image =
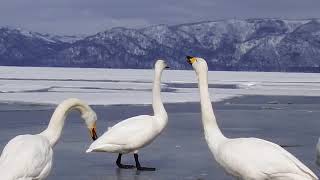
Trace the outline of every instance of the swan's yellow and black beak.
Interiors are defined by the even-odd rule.
[[[90,128],[89,132],[90,132],[91,137],[93,140],[93,141],[97,139],[98,139],[98,137],[96,131],[96,127],[92,127],[94,128]]]
[[[194,57],[190,56],[186,56],[187,62],[192,65],[193,63],[197,61],[198,60]]]

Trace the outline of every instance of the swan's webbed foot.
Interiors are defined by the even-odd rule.
[[[117,164],[117,166],[121,169],[132,169],[136,167],[133,165],[129,165]]]
[[[127,165],[121,164],[121,160],[122,154],[119,154],[116,162],[117,166],[122,169],[132,169],[136,167],[133,165]]]
[[[137,167],[137,170],[142,171],[155,171],[156,169],[157,168],[143,167]]]
[[[134,156],[136,164],[136,166],[137,170],[142,171],[155,171],[156,169],[156,168],[142,167],[141,166],[139,160],[138,154],[135,153]]]

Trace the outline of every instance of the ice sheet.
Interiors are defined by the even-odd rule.
[[[48,104],[56,104],[67,98],[76,97],[84,100],[91,104],[103,105],[118,104],[152,104],[151,94],[153,75],[153,70],[112,69],[72,68],[49,68],[27,67],[0,67],[0,102],[22,102]],[[233,85],[237,88],[210,88],[210,93],[213,101],[219,101],[228,98],[245,95],[283,95],[306,96],[320,96],[320,75],[311,73],[273,73],[251,72],[223,72],[209,72],[209,85]],[[163,101],[167,103],[182,102],[199,102],[198,90],[196,86],[197,80],[194,71],[182,71],[166,70],[163,74],[162,83],[162,93]],[[193,86],[181,86],[187,83],[191,83],[196,84]]]

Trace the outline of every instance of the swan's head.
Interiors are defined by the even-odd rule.
[[[95,112],[90,108],[90,110],[82,114],[82,117],[85,121],[87,127],[88,127],[90,135],[93,140],[96,140],[98,137],[96,131],[96,126],[97,116]]]
[[[192,65],[193,69],[198,73],[205,71],[205,72],[208,71],[208,67],[206,62],[203,58],[188,56],[186,56],[187,60],[188,63]]]
[[[163,60],[157,60],[155,64],[155,69],[162,70],[168,68],[169,68],[169,67],[165,61]]]

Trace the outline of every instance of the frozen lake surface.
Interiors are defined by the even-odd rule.
[[[145,148],[140,152],[141,162],[146,166],[157,167],[157,172],[144,172],[138,173],[134,170],[120,170],[115,167],[116,154],[97,153],[86,154],[85,151],[91,142],[88,133],[76,112],[68,118],[61,140],[55,148],[55,158],[53,170],[48,180],[175,180],[179,179],[204,180],[224,180],[230,179],[215,162],[204,140],[201,123],[199,98],[195,73],[191,71],[169,71],[163,73],[162,96],[169,114],[169,121],[168,126],[161,136],[153,143]],[[153,75],[153,70],[123,70],[101,69],[55,68],[0,67],[0,113],[1,117],[0,136],[0,148],[2,149],[9,140],[19,134],[35,134],[41,132],[46,126],[56,105],[66,98],[75,97],[82,99],[91,104],[98,115],[98,134],[100,135],[110,126],[121,120],[131,116],[143,114],[151,114],[151,91]],[[320,175],[319,171],[315,164],[315,147],[320,133],[318,129],[320,125],[320,74],[279,73],[227,72],[209,72],[209,87],[219,124],[227,137],[254,137],[263,138],[282,145],[289,146],[287,150],[291,152],[316,173]],[[127,155],[123,157],[126,163],[133,163],[133,155]]]
[[[76,97],[85,100],[91,104],[100,105],[125,104],[151,104],[151,92],[154,70],[107,69],[66,68],[47,68],[25,67],[0,67],[0,102],[17,102],[57,104],[63,100],[70,97]],[[209,86],[213,101],[220,101],[224,99],[245,95],[281,95],[304,96],[320,96],[320,74],[286,73],[239,72],[209,72]],[[163,74],[162,93],[163,100],[168,103],[185,102],[199,102],[196,76],[194,71],[181,71],[165,70]]]
[[[116,154],[98,153],[85,154],[85,150],[91,142],[87,131],[77,112],[68,117],[61,140],[54,149],[55,156],[53,170],[48,180],[165,180],[189,179],[194,180],[227,180],[232,178],[226,175],[220,167],[215,163],[204,139],[200,117],[200,107],[198,103],[165,104],[169,114],[169,123],[162,135],[153,143],[140,151],[141,162],[145,165],[158,168],[156,172],[136,172],[136,170],[120,170],[115,166]],[[246,96],[215,103],[215,111],[219,124],[227,137],[256,137],[265,139],[282,145],[291,146],[285,149],[291,152],[316,173],[320,174],[315,164],[315,145],[320,134],[318,128],[320,124],[319,118],[320,114],[320,97],[260,96]],[[21,104],[1,104],[0,148],[1,148],[12,138],[18,134],[31,133],[37,133],[44,129],[54,109],[54,106]],[[99,116],[98,127],[98,134],[102,134],[108,127],[125,118],[139,114],[151,114],[151,105],[114,105],[112,106],[92,106]],[[134,163],[132,155],[126,155],[124,159],[125,163]]]

